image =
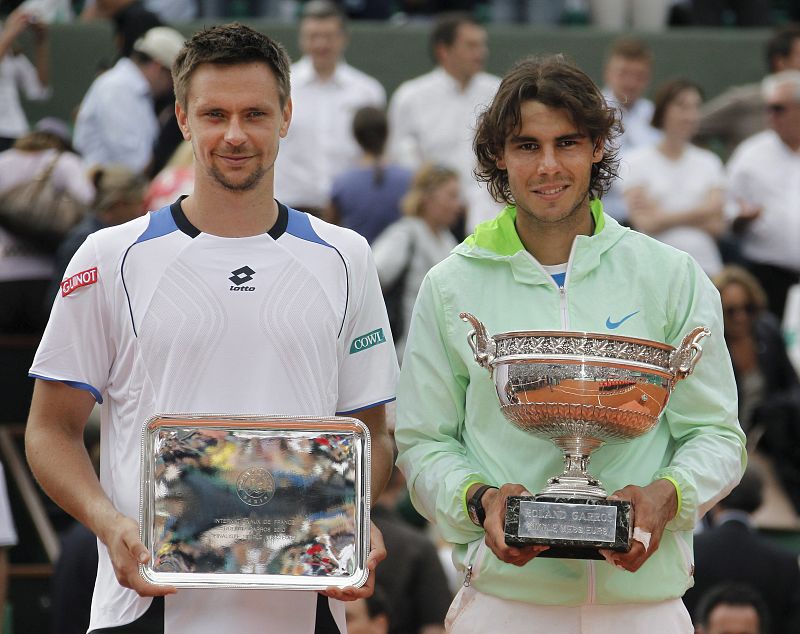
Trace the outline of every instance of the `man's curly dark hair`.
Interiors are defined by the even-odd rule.
[[[537,101],[546,106],[565,110],[581,132],[586,133],[593,142],[604,146],[604,157],[592,165],[589,191],[591,196],[598,198],[609,189],[612,182],[617,176],[618,164],[616,140],[623,131],[618,110],[608,105],[600,90],[584,72],[560,55],[541,58],[526,58],[517,63],[504,77],[491,104],[480,116],[473,147],[478,160],[475,176],[487,184],[490,194],[499,202],[515,204],[510,190],[507,171],[498,168],[496,162],[502,155],[506,140],[521,127],[521,105],[527,101]]]

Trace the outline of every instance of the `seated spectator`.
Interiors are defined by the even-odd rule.
[[[725,267],[713,280],[720,293],[723,308],[725,339],[730,353],[736,379],[739,397],[739,420],[748,437],[748,444],[751,449],[758,448],[770,457],[785,490],[800,513],[800,383],[788,356],[778,322],[766,309],[767,299],[763,289],[755,277],[742,268],[730,265]]]
[[[700,611],[701,613],[695,629],[696,634],[769,634],[769,619],[763,601],[756,591],[746,586],[725,584],[714,588],[704,597]],[[773,630],[777,633],[785,630]]]
[[[654,145],[635,149],[626,155],[627,168],[622,175],[623,189],[631,224],[636,229],[652,236],[665,243],[687,252],[695,258],[707,274],[714,275],[722,268],[722,262],[716,240],[724,231],[724,168],[719,158],[711,152],[692,145],[691,140],[696,133],[702,96],[698,86],[688,80],[679,79],[663,84],[656,94],[652,126],[663,131],[663,138]]]
[[[75,253],[89,235],[103,228],[118,225],[145,214],[144,197],[146,182],[142,176],[123,166],[113,165],[104,167],[98,166],[91,170],[90,176],[95,188],[94,200],[86,216],[67,236],[56,252],[55,269],[50,289],[45,299],[45,310],[49,312],[67,266]]]
[[[28,100],[44,100],[50,97],[49,80],[49,68],[48,31],[45,23],[37,19],[36,15],[20,8],[10,13],[0,33],[0,152],[12,146],[14,141],[29,131],[28,122],[21,104],[19,92],[21,89]],[[26,30],[34,34],[34,64],[17,48],[16,43],[18,39]]]
[[[87,208],[94,195],[94,189],[86,174],[81,158],[71,150],[66,125],[52,119],[44,119],[31,132],[19,139],[12,148],[0,154],[0,194],[42,175],[53,166],[49,178],[54,188],[65,192]],[[28,242],[22,237],[0,227],[0,307],[0,334],[35,334],[40,332],[44,324],[43,301],[54,272],[54,260],[52,252],[48,253]]]
[[[388,124],[384,110],[369,106],[360,109],[355,113],[353,121],[353,133],[362,151],[361,165],[348,170],[334,179],[328,216],[332,222],[354,230],[363,236],[371,243],[390,224],[400,217],[400,200],[410,187],[412,172],[403,166],[386,164],[384,152],[388,135]]]
[[[437,165],[425,165],[415,175],[410,189],[401,202],[404,217],[389,226],[375,241],[372,246],[381,285],[385,297],[396,348],[401,359],[411,314],[419,288],[429,269],[445,258],[456,245],[456,241],[450,229],[462,212],[458,175],[453,169]]]
[[[695,622],[702,622],[704,615],[701,605],[703,596],[718,584],[734,582],[747,585],[757,591],[766,605],[776,632],[800,632],[800,570],[797,555],[776,545],[767,538],[758,533],[750,517],[761,505],[763,497],[763,481],[759,472],[751,465],[746,471],[739,485],[710,511],[711,526],[695,537],[694,543],[695,565],[695,585],[684,594],[684,601]]]

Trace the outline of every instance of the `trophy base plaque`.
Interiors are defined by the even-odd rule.
[[[507,499],[504,533],[506,543],[513,546],[546,545],[550,548],[541,553],[540,557],[583,559],[603,559],[599,549],[627,552],[630,548],[633,525],[632,507],[629,501],[621,500],[544,496],[512,496]]]

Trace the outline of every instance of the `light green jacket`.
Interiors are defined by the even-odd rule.
[[[592,202],[596,228],[594,236],[578,236],[573,244],[564,288],[560,290],[538,262],[523,248],[515,229],[516,208],[508,207],[494,220],[484,223],[443,262],[432,269],[422,285],[414,311],[403,362],[398,395],[396,440],[400,451],[398,465],[406,476],[415,507],[438,527],[444,538],[455,546],[454,558],[458,567],[473,566],[471,583],[480,591],[507,599],[552,605],[608,604],[658,601],[681,596],[692,583],[692,529],[701,515],[738,483],[746,463],[744,437],[737,420],[737,392],[723,333],[719,294],[691,256],[619,225],[613,218],[604,215],[599,201]],[[475,362],[466,338],[471,327],[458,318],[461,311],[471,312],[485,324],[489,334],[518,330],[558,329],[605,333],[657,340],[675,346],[697,325],[707,326],[713,334],[702,341],[704,354],[692,375],[677,384],[657,427],[629,443],[609,444],[593,452],[589,470],[611,492],[630,484],[643,486],[663,476],[673,481],[679,491],[679,512],[668,525],[658,551],[635,573],[619,570],[606,562],[539,558],[520,568],[499,561],[483,543],[484,532],[467,518],[464,497],[470,483],[520,483],[533,493],[542,489],[548,477],[562,472],[562,453],[550,442],[522,432],[504,419],[489,372]]]

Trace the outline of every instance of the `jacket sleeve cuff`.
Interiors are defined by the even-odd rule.
[[[676,518],[680,515],[682,508],[682,495],[681,488],[679,484],[676,479],[668,475],[663,475],[658,479],[663,479],[668,481],[672,483],[675,488],[677,497],[677,508],[675,516]]]
[[[469,519],[469,514],[467,506],[467,498],[468,492],[471,487],[476,484],[486,484],[485,480],[479,479],[470,479],[463,488],[461,496],[462,504],[462,509],[465,516]]]
[[[692,498],[692,488],[689,482],[680,474],[679,470],[673,467],[668,467],[657,472],[654,477],[654,480],[663,479],[672,483],[676,490],[677,496],[677,510],[673,519],[668,522],[667,527],[672,530],[693,530],[696,522],[697,504]]]

